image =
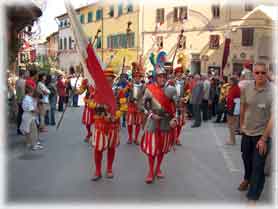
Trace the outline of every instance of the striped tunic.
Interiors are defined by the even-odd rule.
[[[99,151],[103,151],[108,148],[116,148],[119,143],[120,143],[119,128],[119,121],[113,122],[108,122],[103,119],[105,118],[98,118],[96,119],[95,120],[95,129],[92,138],[92,145]]]
[[[162,153],[168,153],[171,149],[173,145],[175,138],[175,133],[174,129],[170,129],[172,130],[167,132],[160,131],[152,132],[148,132],[146,131],[142,137],[141,144],[141,149],[144,153],[148,155],[155,156]]]

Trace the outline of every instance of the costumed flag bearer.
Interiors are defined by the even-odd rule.
[[[94,109],[95,113],[95,130],[92,142],[94,147],[92,154],[92,159],[94,159],[95,165],[95,171],[93,176],[91,180],[96,181],[100,180],[102,176],[102,162],[103,152],[107,149],[107,161],[106,178],[113,178],[113,170],[112,168],[115,157],[116,150],[117,146],[120,142],[120,138],[119,134],[120,128],[120,119],[122,115],[122,111],[118,110],[113,115],[109,110],[109,106],[100,104],[101,103],[97,103]],[[112,87],[115,76],[111,68],[107,68],[104,73],[108,82]]]

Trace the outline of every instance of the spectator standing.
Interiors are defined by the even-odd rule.
[[[45,84],[46,80],[46,74],[43,73],[39,75],[38,83],[37,88],[37,89],[38,94],[39,92],[40,98],[38,107],[39,111],[40,131],[44,132],[47,131],[45,125],[49,125],[45,123],[45,120],[46,112],[49,111],[50,108],[49,103],[49,97],[50,91],[46,86]]]
[[[210,83],[209,100],[209,118],[214,117],[216,114],[217,105],[218,101],[217,94],[217,82],[216,78],[212,77]]]
[[[38,74],[36,69],[31,69],[29,72],[29,77],[27,78],[25,82],[25,86],[29,86],[29,87],[33,88],[34,91],[37,87],[37,84],[36,83],[38,79]]]
[[[79,78],[74,74],[73,74],[70,80],[71,89],[72,95],[72,106],[74,107],[78,107],[78,102],[79,96],[80,95],[76,94],[76,92],[78,81],[77,79]]]
[[[238,81],[236,77],[234,76],[230,78],[230,87],[228,91],[226,101],[227,121],[228,125],[229,133],[230,136],[228,141],[225,143],[228,145],[235,145],[236,141],[235,136],[236,127],[238,122],[239,111],[240,99],[240,89],[238,85]]]
[[[34,95],[34,90],[31,86],[27,85],[26,88],[26,94],[23,99],[22,104],[23,113],[22,117],[22,121],[20,126],[20,130],[25,136],[26,134],[26,142],[27,148],[31,149],[32,150],[36,150],[43,149],[43,147],[38,141],[38,134],[39,136],[38,129],[36,120],[37,112],[37,102],[33,95]]]
[[[55,119],[55,115],[57,100],[57,90],[56,85],[55,76],[48,75],[47,77],[46,84],[47,87],[50,91],[49,97],[50,111],[47,111],[46,118],[46,122],[48,121],[49,124],[54,126],[55,125],[56,125]]]
[[[241,183],[238,189],[241,191],[248,190],[247,197],[249,201],[253,202],[259,199],[264,187],[265,179],[264,167],[266,158],[269,152],[269,138],[271,123],[273,97],[271,84],[267,80],[267,70],[265,64],[261,63],[257,63],[254,68],[253,75],[255,80],[242,89],[241,93],[240,122],[241,132],[243,133],[242,138],[241,146],[242,158],[245,172],[244,179]]]
[[[210,85],[210,81],[209,81],[207,76],[203,76],[203,91],[202,108],[202,115],[203,121],[207,121],[208,120],[209,102]]]
[[[203,83],[201,80],[200,75],[195,75],[194,77],[195,83],[196,83],[192,89],[191,103],[193,108],[193,114],[194,120],[195,120],[193,125],[190,127],[194,128],[202,126],[201,125],[201,106],[203,98]]]
[[[58,110],[59,112],[63,112],[64,108],[65,99],[66,95],[66,87],[65,80],[64,80],[62,75],[60,75],[58,76],[57,85],[57,89],[59,98],[58,101]]]
[[[16,82],[16,97],[18,110],[17,119],[17,134],[21,135],[22,134],[19,128],[21,123],[23,112],[22,105],[22,101],[25,95],[25,71],[21,70],[19,72],[19,77]]]

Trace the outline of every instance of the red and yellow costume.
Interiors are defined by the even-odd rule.
[[[78,94],[81,94],[85,92],[86,90],[86,94],[84,98],[84,102],[85,104],[82,116],[82,124],[84,124],[86,128],[87,132],[87,134],[85,138],[85,140],[87,143],[92,135],[91,128],[94,122],[94,111],[95,103],[93,99],[94,98],[95,90],[93,86],[88,84],[88,82],[86,78],[85,80],[83,80],[81,85],[78,91]]]
[[[92,154],[92,158],[94,158],[95,166],[95,172],[94,176],[91,180],[98,181],[102,176],[101,168],[103,151],[107,150],[107,177],[112,179],[113,175],[112,166],[114,161],[117,144],[118,146],[120,142],[119,130],[120,132],[120,118],[122,114],[121,110],[116,111],[115,115],[111,115],[109,109],[104,105],[99,104],[95,104],[94,110],[95,112],[94,119],[95,129],[94,134],[92,138],[92,145],[94,146],[94,150]],[[106,77],[114,77],[112,69],[108,68],[104,73]]]

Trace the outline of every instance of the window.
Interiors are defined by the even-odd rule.
[[[127,35],[125,34],[120,34],[118,35],[119,43],[119,48],[127,48]]]
[[[187,37],[183,36],[182,37],[179,44],[179,49],[186,49],[186,38]]]
[[[111,45],[111,36],[107,36],[107,48],[112,48]]]
[[[84,24],[84,15],[82,13],[80,16],[80,20],[81,24]]]
[[[135,33],[133,32],[134,33],[129,33],[127,36],[127,48],[134,48],[135,46]]]
[[[174,13],[173,11],[174,15],[173,13],[174,22],[178,22],[178,8],[174,8]]]
[[[72,49],[72,39],[73,38],[69,37],[69,49]]]
[[[123,4],[119,4],[118,7],[118,16],[121,16],[123,13]]]
[[[174,22],[182,21],[180,22],[184,21],[182,20],[188,19],[188,8],[186,7],[176,7],[178,8],[174,8],[174,12],[173,12],[174,14],[173,19],[174,17]]]
[[[163,48],[163,36],[157,36],[157,47],[162,48]]]
[[[92,22],[93,20],[93,14],[94,13],[90,12],[88,14],[88,23]]]
[[[165,12],[164,8],[160,8],[162,9],[157,9],[156,12],[156,23],[158,23],[163,24],[164,22],[164,16]]]
[[[96,21],[98,21],[102,19],[102,14],[103,16],[102,11],[100,8],[98,11],[97,9],[96,16]]]
[[[67,38],[64,38],[64,50],[68,49],[67,48]]]
[[[102,37],[98,37],[96,43],[96,48],[99,49],[102,47],[101,38]]]
[[[212,5],[212,12],[213,18],[219,18],[220,16],[220,5],[218,4],[216,5]]]
[[[253,6],[251,3],[245,3],[245,11],[247,12],[252,11],[254,7]]]
[[[112,4],[109,9],[109,15],[110,17],[114,17],[114,6]]]
[[[242,46],[253,46],[254,34],[254,28],[243,28],[242,31]]]
[[[133,12],[133,6],[130,2],[127,6],[127,13],[129,13]]]
[[[112,48],[119,48],[118,37],[119,36],[116,35],[112,36]]]
[[[187,14],[188,10],[187,7],[183,7],[179,8],[179,20],[181,21],[187,19]]]
[[[61,38],[59,41],[59,49],[62,50],[63,48],[63,40]]]
[[[135,32],[127,34],[126,33],[120,34],[109,36],[107,38],[107,48],[134,48],[135,46]]]
[[[59,27],[62,28],[63,26],[63,21],[60,21]]]
[[[210,35],[210,41],[209,48],[211,49],[215,49],[219,48],[219,39],[220,39],[219,35]]]

